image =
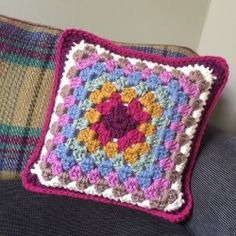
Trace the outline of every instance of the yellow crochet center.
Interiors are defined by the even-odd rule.
[[[100,146],[100,144],[98,140],[94,139],[95,140],[90,140],[87,142],[85,142],[85,144],[89,152],[92,153],[96,152],[99,148]]]
[[[140,98],[140,100],[141,104],[145,107],[149,105],[150,104],[155,103],[156,101],[155,95],[151,92],[150,91],[148,92],[143,96]]]
[[[136,98],[137,95],[135,89],[131,88],[125,88],[122,93],[121,96],[121,100],[125,103],[129,103],[135,98]]]
[[[85,117],[90,123],[94,123],[99,121],[101,117],[101,113],[94,109],[91,109],[85,113]]]
[[[148,136],[154,134],[156,130],[156,127],[153,125],[149,123],[144,123],[140,125],[138,129],[146,135],[144,136]]]
[[[117,143],[113,142],[108,142],[106,146],[105,145],[104,149],[106,153],[109,158],[113,158],[117,153],[118,151],[118,147]]]
[[[144,142],[145,143],[139,143],[127,148],[124,152],[124,158],[127,163],[131,164],[135,164],[135,163],[138,159],[139,156],[148,153],[150,150],[150,145],[148,143]]]
[[[95,131],[91,130],[90,128],[86,128],[86,129],[81,130],[78,135],[77,138],[78,141],[83,142],[84,142],[85,146],[87,147],[88,151],[92,153],[96,151],[97,151],[100,146],[99,140],[95,139],[96,135]]]
[[[94,139],[96,135],[96,132],[90,129],[91,128],[87,128],[82,130],[81,130],[78,135],[77,137],[78,141],[85,142],[89,142],[89,141]]]
[[[159,104],[155,103],[151,103],[149,104],[145,107],[147,112],[150,113],[152,118],[157,117],[159,117],[162,113],[163,110]]]
[[[148,143],[144,142],[142,143],[137,144],[137,147],[139,155],[142,155],[148,153],[150,150],[150,145]]]
[[[130,147],[131,148],[127,148],[124,153],[124,160],[128,163],[134,165],[138,158],[138,153]]]
[[[116,92],[116,86],[110,82],[105,82],[103,86],[102,87],[101,91],[102,95],[106,98],[109,98],[113,92]]]
[[[92,102],[95,104],[97,104],[101,103],[104,99],[105,98],[103,94],[100,90],[95,90],[95,91],[91,93],[89,98],[91,101]]]

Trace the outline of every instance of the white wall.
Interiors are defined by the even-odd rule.
[[[209,0],[117,0],[0,0],[0,13],[6,15],[39,23],[54,26],[60,28],[77,27],[89,30],[104,37],[119,41],[137,42],[144,43],[164,43],[177,44],[191,47],[196,50],[204,22],[209,2]]]
[[[216,109],[211,120],[216,125],[223,128],[236,134],[236,0],[212,0],[209,9],[208,13],[200,40],[198,49],[198,53],[203,54],[209,54],[218,55],[222,56],[226,58],[229,64],[230,68],[230,75],[228,85],[227,85],[219,104],[218,104]]]

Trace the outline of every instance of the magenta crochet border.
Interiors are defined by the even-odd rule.
[[[43,130],[39,141],[22,175],[22,181],[25,188],[34,192],[61,195],[83,199],[89,199],[104,203],[108,203],[118,205],[145,212],[160,217],[169,221],[175,223],[185,220],[190,215],[193,205],[193,201],[190,186],[191,177],[194,165],[206,126],[207,122],[222,93],[228,78],[228,66],[226,62],[223,58],[210,56],[198,57],[174,58],[164,58],[157,55],[153,55],[124,48],[116,45],[110,41],[99,37],[85,31],[73,29],[69,29],[62,34],[58,43],[56,57],[56,67],[54,77],[54,85],[46,116]],[[178,210],[173,212],[165,212],[153,209],[146,209],[138,206],[120,202],[100,197],[58,188],[47,187],[40,184],[36,176],[31,174],[30,170],[32,166],[38,159],[43,146],[45,137],[49,127],[51,117],[53,110],[56,97],[64,67],[64,63],[66,59],[66,55],[70,49],[74,42],[79,42],[84,39],[86,42],[99,45],[119,55],[142,59],[176,67],[197,64],[212,68],[213,74],[218,77],[214,83],[203,114],[193,141],[193,144],[189,160],[182,177],[183,185],[183,190],[185,202],[183,206]]]

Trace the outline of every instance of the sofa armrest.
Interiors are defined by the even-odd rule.
[[[193,172],[191,185],[193,196],[193,201],[194,205],[192,215],[189,220],[185,223],[186,227],[192,231],[194,235],[226,235],[230,236],[236,235],[236,217],[235,219],[236,203],[236,137],[232,135],[225,133],[214,127],[208,126],[201,150]]]

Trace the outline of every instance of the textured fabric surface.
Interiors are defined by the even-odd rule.
[[[208,131],[195,167],[193,172],[192,181],[192,189],[194,204],[192,215],[186,224],[188,228],[190,228],[195,235],[220,236],[236,236],[236,219],[235,215],[236,209],[236,137],[225,133],[220,132],[216,129],[210,126],[207,131]]]
[[[73,236],[112,236],[110,235],[119,236],[163,236],[181,236],[190,235],[186,229],[181,225],[171,224],[154,217],[135,211],[120,207],[88,201],[55,196],[48,196],[32,193],[23,189],[19,180],[1,180],[0,184],[0,236],[38,236],[36,235],[64,236],[68,235]]]
[[[45,26],[38,25],[0,16],[0,107],[0,180],[5,179],[18,178],[34,148],[40,136],[43,123],[52,87],[54,63],[55,46],[61,30]],[[118,43],[124,46],[150,53],[157,54],[168,57],[183,57],[197,54],[188,48],[165,45],[152,45],[134,44]]]
[[[0,16],[0,85],[0,154],[0,179],[18,177],[21,171],[39,138],[51,90],[54,65],[54,54],[56,41],[61,30],[29,24],[2,16]]]
[[[0,180],[0,228],[0,235],[58,235],[59,229],[62,235],[187,235],[186,230],[177,225],[173,225],[144,214],[117,207],[84,201],[79,202],[74,199],[69,199],[64,197],[44,196],[23,190],[20,180],[14,181],[6,181],[2,179],[18,178],[21,171],[39,138],[52,84],[54,51],[55,42],[61,30],[19,21],[1,16],[0,21],[0,124]],[[222,136],[213,132],[214,136],[208,135],[193,174],[192,189],[195,203],[192,216],[186,226],[197,235],[236,235],[235,228],[235,189],[235,164],[236,154],[235,149],[236,139],[227,135]],[[181,57],[195,55],[191,50],[179,47],[158,45],[132,45],[135,49],[153,53],[159,53],[164,56]],[[203,195],[208,195],[208,202],[204,201]],[[207,178],[201,177],[201,169]],[[217,183],[214,178],[219,178],[219,173],[221,178]],[[96,225],[93,228],[89,227],[92,223]],[[42,55],[37,59],[38,51]],[[73,221],[69,220],[69,216],[73,216]],[[51,204],[56,201],[56,205]]]

